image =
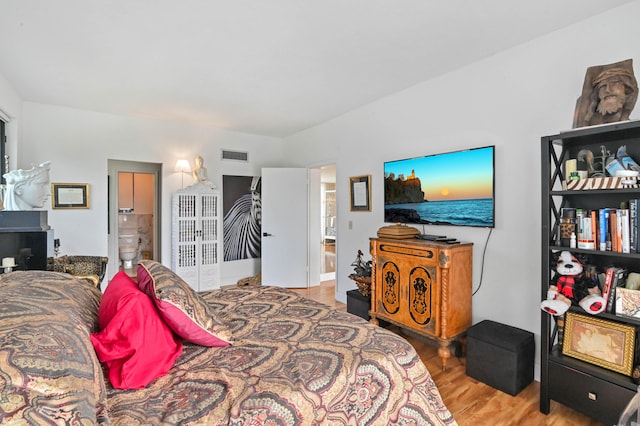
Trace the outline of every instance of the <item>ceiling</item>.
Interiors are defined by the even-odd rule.
[[[176,121],[283,138],[370,102],[622,4],[631,0],[538,0],[532,1],[492,0],[177,0],[3,0],[0,4],[0,71],[23,100],[115,114]]]

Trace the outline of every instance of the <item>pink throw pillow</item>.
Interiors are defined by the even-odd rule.
[[[191,287],[172,271],[156,261],[150,260],[144,260],[138,263],[137,274],[139,288],[153,300],[161,315],[174,332],[189,342],[205,346],[229,346],[231,341],[231,334],[230,330],[201,297]]]
[[[182,342],[174,336],[171,330],[159,315],[151,299],[139,289],[135,282],[121,270],[111,280],[102,297],[98,314],[99,324],[101,331],[90,336],[99,359],[105,364],[109,380],[115,389],[138,389],[146,386],[155,379],[164,375],[169,371],[182,352]]]

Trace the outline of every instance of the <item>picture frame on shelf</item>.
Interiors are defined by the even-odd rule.
[[[350,211],[371,211],[371,188],[370,183],[371,175],[363,175],[359,176],[350,177]]]
[[[640,319],[640,290],[636,290],[623,287],[617,287],[615,291],[616,302],[615,313],[618,316],[634,318]]]
[[[52,205],[52,209],[89,209],[89,184],[83,183],[51,183]]]
[[[567,312],[565,318],[565,325],[562,349],[563,354],[625,375],[630,376],[633,368],[635,348],[635,327],[590,316],[581,315],[573,312]]]

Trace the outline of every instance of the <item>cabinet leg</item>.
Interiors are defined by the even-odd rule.
[[[379,325],[379,322],[376,317],[372,316],[371,317],[369,322],[374,325]]]
[[[451,357],[451,352],[449,346],[450,342],[448,341],[440,341],[439,343],[438,354],[441,359],[442,365],[442,371],[445,371],[446,369],[447,360]]]

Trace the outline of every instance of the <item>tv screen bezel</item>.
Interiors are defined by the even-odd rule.
[[[495,159],[496,145],[486,145],[483,146],[437,153],[386,161],[383,164],[383,191],[386,191],[386,185],[384,185],[386,178],[387,164],[405,161],[418,160],[425,158],[435,157],[461,153],[470,151],[491,149],[491,170],[492,174],[491,197],[492,203],[491,220],[491,224],[471,224],[457,223],[431,222],[427,220],[423,222],[413,221],[406,221],[401,223],[412,225],[425,225],[462,227],[485,228],[495,228],[496,224],[495,211],[495,204],[496,200],[495,187],[496,176]],[[398,223],[393,221],[388,221],[386,214],[387,206],[393,206],[386,203],[386,192],[383,196],[383,214],[385,223]]]

